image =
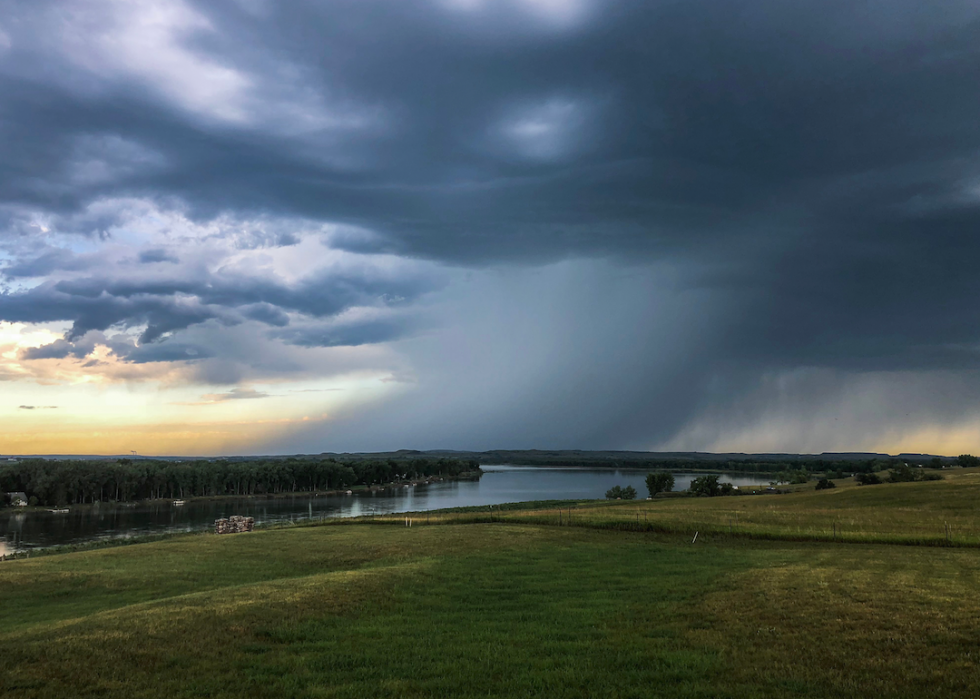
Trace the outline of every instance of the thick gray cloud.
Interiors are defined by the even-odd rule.
[[[152,249],[141,251],[138,258],[141,263],[148,264],[164,262],[179,263],[179,258],[172,253],[162,249]]]
[[[77,342],[91,331],[136,328],[142,347],[207,323],[228,329],[255,322],[274,340],[301,347],[391,342],[419,331],[412,307],[446,283],[430,276],[440,265],[480,270],[548,264],[570,258],[599,258],[646,275],[681,274],[658,297],[615,296],[615,314],[564,298],[542,311],[532,297],[512,304],[512,314],[568,313],[569,328],[590,327],[582,313],[607,313],[625,325],[651,323],[649,309],[669,297],[682,309],[692,293],[713,325],[698,332],[697,349],[650,351],[656,331],[633,338],[635,354],[600,351],[608,385],[620,385],[616,367],[640,377],[578,420],[594,425],[592,444],[612,445],[668,435],[711,400],[744,394],[764,373],[819,366],[842,372],[975,370],[980,358],[980,277],[975,270],[980,251],[980,8],[965,0],[934,6],[900,0],[859,3],[821,0],[563,1],[339,0],[332,2],[160,2],[153,26],[137,21],[149,3],[93,2],[64,11],[62,3],[0,1],[0,140],[0,214],[6,242],[0,320],[70,322],[66,343],[36,349],[30,357],[78,356]],[[101,266],[98,252],[71,252],[47,239],[54,233],[121,245],[137,214],[106,202],[151,202],[156,211],[178,211],[204,229],[228,215],[243,224],[207,234],[230,243],[218,257],[201,241],[150,241],[129,252],[151,274]],[[315,224],[329,247],[362,257],[428,260],[423,272],[372,264],[325,265],[294,278],[234,267],[235,251],[297,247]],[[541,408],[573,394],[586,362],[569,360],[537,389]],[[644,390],[669,397],[678,407],[662,414],[651,407]],[[526,416],[528,443],[536,431],[548,419]],[[362,306],[393,313],[344,317]],[[514,424],[501,435],[525,434]]]
[[[413,329],[419,325],[418,320],[404,315],[395,315],[388,317],[380,318],[358,319],[352,322],[338,322],[327,324],[312,324],[287,328],[271,334],[289,344],[306,347],[355,346],[378,343],[399,339],[410,335]]]
[[[351,308],[381,304],[392,309],[403,306],[442,285],[442,276],[368,265],[326,268],[290,283],[266,274],[213,272],[205,268],[177,268],[158,275],[132,274],[123,266],[103,265],[96,273],[74,274],[58,280],[49,279],[33,287],[0,294],[0,317],[8,321],[35,322],[71,321],[72,326],[65,339],[75,342],[91,331],[104,331],[114,326],[142,328],[140,343],[152,343],[167,335],[210,320],[230,327],[247,319],[282,328],[290,323],[289,313],[315,319],[335,316]],[[378,322],[372,322],[362,327],[356,322],[345,323],[343,337],[336,333],[323,340],[323,346],[354,345],[380,341]],[[60,250],[38,258],[53,261],[42,269],[11,276],[39,276],[56,270],[62,272],[91,268],[95,263],[79,266],[78,257]],[[315,334],[301,328],[278,333],[296,344],[318,346]],[[68,355],[67,344],[34,349],[25,355],[27,359]],[[150,250],[153,261],[160,262],[158,250]],[[387,326],[393,332],[400,324],[390,321]],[[383,339],[395,337],[389,331]],[[18,270],[26,265],[13,265]]]

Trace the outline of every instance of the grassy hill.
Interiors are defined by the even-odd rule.
[[[411,529],[398,518],[270,530],[235,536],[191,535],[153,543],[0,563],[0,695],[7,697],[515,697],[772,697],[974,697],[980,689],[980,556],[978,546],[980,478],[965,471],[944,481],[841,488],[774,496],[530,505],[497,511],[465,510],[414,516]],[[818,539],[831,519],[845,523],[844,542]],[[944,522],[955,521],[953,546],[946,546]]]

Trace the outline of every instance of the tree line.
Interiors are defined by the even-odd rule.
[[[889,469],[911,461],[907,459],[878,457],[865,459],[843,458],[799,458],[791,460],[703,459],[689,457],[679,458],[617,458],[587,455],[575,456],[525,453],[508,454],[506,459],[496,459],[477,454],[482,464],[501,463],[534,466],[564,466],[611,469],[681,472],[698,471],[709,471],[736,474],[789,474],[802,472],[810,475],[828,473],[869,473]],[[915,461],[913,465],[931,468],[940,468],[952,466],[980,466],[980,458],[969,455],[962,455],[955,458],[941,459],[937,457]]]
[[[316,492],[434,477],[456,477],[467,472],[480,472],[477,461],[449,458],[428,458],[346,461],[335,459],[307,459],[287,458],[256,461],[201,460],[184,462],[129,460],[63,460],[29,459],[0,464],[0,492],[24,492],[32,504],[52,506],[114,501],[121,502],[165,498],[180,499],[192,497],[237,495],[241,496],[298,492]]]

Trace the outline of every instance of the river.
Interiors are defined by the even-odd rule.
[[[480,480],[445,481],[411,487],[400,487],[347,495],[264,497],[188,501],[184,506],[175,506],[170,500],[144,503],[108,504],[70,508],[69,512],[55,513],[44,510],[22,511],[10,507],[0,510],[0,554],[5,555],[17,550],[81,543],[111,538],[124,538],[153,534],[197,531],[212,528],[215,519],[236,515],[252,516],[258,525],[315,519],[430,510],[452,507],[477,506],[535,500],[562,499],[599,499],[610,487],[633,485],[640,497],[646,496],[645,477],[648,470],[623,470],[576,468],[546,468],[503,465],[487,465]],[[739,486],[759,484],[768,480],[765,476],[723,475],[721,480]],[[675,490],[687,489],[692,479],[702,474],[675,473]]]

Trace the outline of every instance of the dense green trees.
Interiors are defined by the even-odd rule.
[[[343,461],[335,459],[302,458],[245,461],[203,460],[187,462],[121,459],[116,461],[57,460],[29,459],[0,465],[0,492],[22,491],[42,505],[53,506],[82,503],[205,496],[274,494],[292,492],[316,492],[436,476],[451,477],[480,469],[475,461],[429,458]]]
[[[911,467],[907,463],[890,468],[889,481],[894,483],[901,482],[929,481],[934,480],[942,480],[942,476],[936,473],[926,472],[921,469]]]
[[[646,484],[649,493],[649,497],[654,498],[659,492],[669,492],[673,489],[675,481],[674,475],[668,472],[658,472],[656,473],[651,473],[646,476]]]
[[[880,484],[883,482],[879,476],[875,473],[859,473],[854,477],[860,485],[871,485]]]
[[[696,496],[715,496],[721,494],[721,488],[718,475],[705,475],[694,479],[689,487],[689,493]]]
[[[688,491],[691,495],[698,496],[706,496],[710,497],[735,494],[737,489],[732,484],[727,482],[721,483],[719,475],[705,475],[694,479],[689,487]]]

